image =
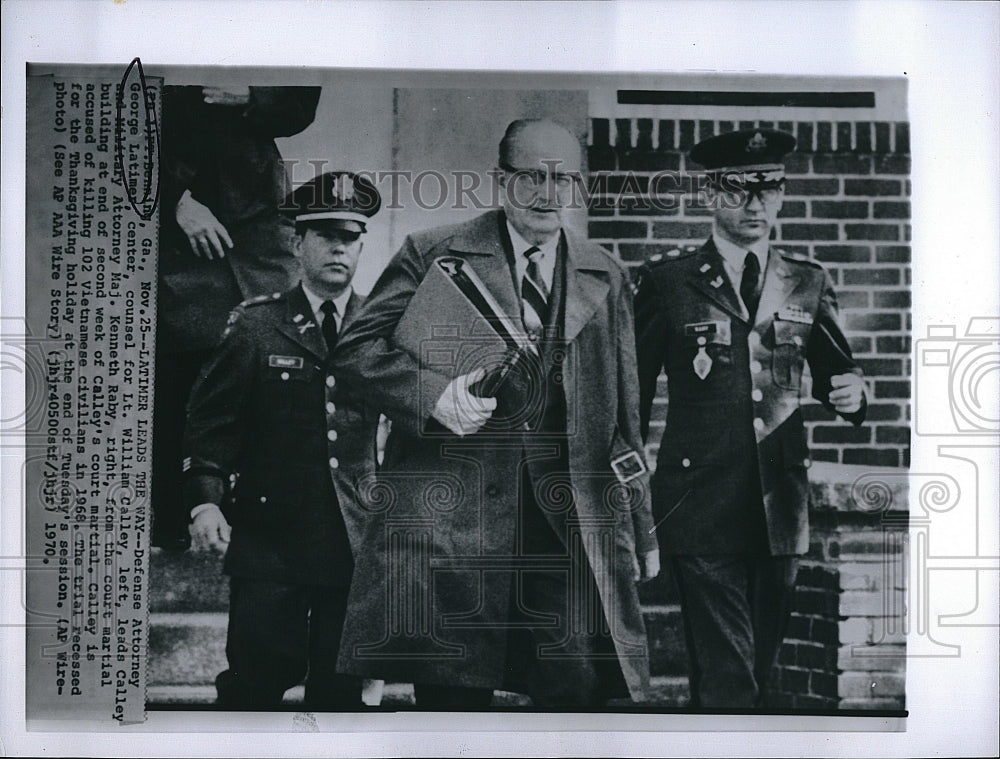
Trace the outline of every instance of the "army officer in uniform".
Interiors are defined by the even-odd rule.
[[[820,265],[770,247],[769,237],[782,204],[784,186],[783,156],[794,149],[795,137],[778,131],[759,129],[723,134],[698,143],[689,156],[708,171],[714,220],[712,237],[701,247],[654,257],[642,267],[635,306],[642,426],[646,434],[658,376],[663,369],[668,379],[668,415],[653,484],[653,508],[661,550],[670,556],[679,588],[691,673],[692,707],[759,707],[790,615],[798,556],[808,550],[808,453],[799,399],[805,362],[812,374],[812,395],[826,407],[856,425],[864,420],[866,406],[861,374],[837,321],[837,305],[830,278]]]
[[[344,514],[361,480],[374,472],[376,416],[352,399],[327,368],[327,360],[340,332],[359,310],[363,301],[351,288],[367,221],[380,207],[378,191],[365,179],[343,171],[324,174],[297,189],[282,206],[295,220],[294,252],[301,262],[304,280],[289,291],[247,300],[234,311],[220,345],[193,391],[187,420],[185,498],[191,510],[193,545],[226,550],[224,570],[232,578],[227,649],[229,668],[217,677],[218,705],[228,709],[266,709],[280,705],[284,692],[306,677],[306,707],[317,711],[361,707],[361,680],[335,672],[353,564]]]

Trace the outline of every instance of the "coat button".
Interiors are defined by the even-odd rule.
[[[287,372],[282,372],[280,376],[282,380],[287,380],[290,378],[290,374]]]
[[[339,460],[335,457],[331,457],[329,460],[329,465],[331,469],[337,469],[339,466]]]
[[[261,496],[259,499],[260,503],[262,503],[262,504],[267,502],[267,500],[266,496]]]
[[[336,405],[332,402],[327,402],[325,407],[327,415],[333,415],[336,410]]]
[[[758,402],[762,400],[763,395],[761,390],[757,388],[754,388],[751,393],[751,397],[753,401]]]
[[[756,430],[760,431],[764,429],[765,423],[762,418],[757,417],[753,420],[753,424]]]
[[[682,467],[686,468],[690,468],[691,462],[689,458],[683,458],[681,462]]]
[[[486,494],[491,497],[497,496],[500,490],[494,485],[489,485],[486,489]]]
[[[762,364],[758,361],[755,360],[750,362],[750,368],[751,372],[755,374],[760,372],[762,369]]]
[[[328,429],[327,435],[328,441],[332,442],[336,441],[338,437],[338,432],[334,429]]]
[[[336,378],[332,375],[328,375],[326,379],[326,386],[329,388],[333,388],[336,383]]]
[[[807,468],[811,466],[811,459],[807,457],[803,459],[803,465]]]

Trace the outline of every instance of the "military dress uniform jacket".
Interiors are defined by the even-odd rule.
[[[361,314],[342,336],[334,355],[334,368],[360,387],[393,423],[376,486],[362,502],[369,518],[365,549],[358,552],[339,664],[341,671],[413,682],[483,688],[503,688],[511,602],[511,561],[518,556],[515,537],[522,469],[527,458],[552,456],[528,434],[481,431],[465,437],[454,436],[430,416],[451,377],[425,366],[393,344],[394,329],[432,262],[440,256],[458,256],[470,264],[507,314],[520,320],[520,298],[505,248],[504,216],[490,211],[470,221],[411,234],[376,283]],[[600,591],[599,605],[610,625],[622,674],[634,699],[641,699],[648,681],[647,639],[631,568],[636,554],[655,548],[646,479],[640,479],[631,498],[616,499],[616,481],[610,466],[617,439],[641,452],[630,286],[622,266],[600,247],[566,233],[561,335],[565,340],[560,382],[565,390],[565,427],[570,482],[562,475],[550,498],[562,504],[558,518],[577,523],[586,561]]]
[[[220,346],[194,389],[190,403],[185,444],[186,502],[188,508],[207,501],[220,504],[233,529],[224,567],[228,575],[290,583],[346,585],[353,564],[341,506],[354,498],[358,483],[375,472],[375,430],[378,419],[327,371],[327,346],[301,285],[289,291],[247,301],[235,310]],[[363,298],[352,294],[342,323],[347,325],[359,311]],[[229,489],[230,475],[236,475],[235,485]]]
[[[211,349],[216,343],[231,309],[245,299],[287,289],[298,277],[299,267],[292,250],[293,224],[277,211],[291,186],[274,138],[298,134],[312,123],[320,94],[320,87],[251,87],[248,106],[224,106],[204,103],[201,86],[169,86],[164,89],[163,116],[163,145],[157,341],[160,351],[179,352]],[[225,257],[209,260],[194,253],[175,219],[176,204],[185,191],[210,209],[227,230],[235,246]]]
[[[807,362],[812,376],[812,395],[827,407],[831,376],[848,372],[861,374],[837,321],[837,303],[830,278],[818,264],[770,249],[755,323],[751,323],[725,271],[723,259],[710,239],[701,249],[675,250],[642,266],[635,308],[643,435],[647,434],[658,376],[663,368],[668,379],[668,414],[652,486],[654,515],[661,547],[669,554],[692,555],[749,552],[776,556],[802,554],[808,550],[808,451],[800,403],[804,366]],[[864,406],[848,420],[860,425],[866,410]]]

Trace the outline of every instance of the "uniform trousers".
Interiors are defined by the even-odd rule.
[[[323,711],[362,709],[362,680],[357,677],[336,673],[336,663],[347,605],[347,586],[311,586],[232,577],[230,581],[230,607],[227,649],[229,668],[216,678],[219,706],[226,709],[257,710],[279,707],[285,691],[305,680],[305,704],[308,709]]]
[[[690,666],[691,706],[697,708],[751,708],[763,706],[767,682],[786,632],[793,602],[798,561],[796,557],[743,554],[703,556],[673,556],[672,563],[680,595],[684,629]]]

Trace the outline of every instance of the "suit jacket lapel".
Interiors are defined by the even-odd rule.
[[[767,266],[755,322],[758,324],[766,320],[782,307],[800,281],[793,268],[788,265],[778,251],[771,249],[769,253]]]
[[[353,290],[347,304],[340,326],[340,331],[343,332],[344,328],[350,324],[359,312],[364,302],[364,298]]]
[[[565,282],[564,302],[565,318],[563,336],[565,340],[572,341],[579,333],[605,300],[610,287],[610,278],[614,265],[607,257],[585,245],[571,233],[566,233]]]
[[[687,281],[689,285],[703,294],[721,308],[737,318],[745,322],[749,321],[749,317],[737,295],[726,272],[723,260],[710,238],[697,254],[697,273]]]
[[[300,283],[288,296],[287,303],[286,320],[277,328],[288,338],[323,361],[327,359],[327,345]]]
[[[474,225],[463,234],[454,238],[449,245],[450,251],[463,255],[472,265],[476,273],[507,315],[520,321],[521,316],[521,307],[520,296],[515,290],[512,269],[506,252],[501,230],[503,218],[499,212],[490,212],[479,217]]]

